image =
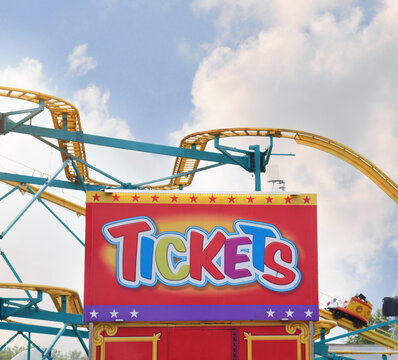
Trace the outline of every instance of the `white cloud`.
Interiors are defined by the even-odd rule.
[[[171,172],[172,166],[172,159],[160,160],[152,155],[139,152],[135,152],[99,146],[86,145],[87,161],[123,181],[135,183],[140,182],[154,178],[160,178]],[[82,125],[84,133],[110,137],[120,139],[134,140],[134,136],[131,132],[126,120],[112,116],[108,108],[108,103],[110,96],[110,92],[101,90],[97,85],[92,84],[85,88],[78,90],[74,95],[72,103],[76,105],[79,110],[82,121]],[[101,175],[97,174],[93,171],[90,171],[91,176],[97,180],[106,181]],[[107,182],[115,183],[108,179]]]
[[[244,26],[246,22],[253,24],[259,24],[264,28],[270,28],[275,26],[294,27],[304,27],[320,14],[326,12],[336,12],[340,13],[344,16],[345,12],[355,3],[355,0],[298,0],[293,3],[288,0],[275,0],[267,1],[249,0],[245,1],[233,0],[194,0],[192,6],[194,10],[203,12],[218,11],[218,16],[217,23],[221,32],[223,37],[228,37],[231,33],[235,34],[233,27],[237,25]]]
[[[192,97],[194,108],[191,120],[170,136],[175,140],[189,133],[207,129],[237,127],[276,127],[303,130],[326,136],[347,145],[371,160],[396,181],[398,174],[396,160],[398,156],[398,108],[396,101],[398,93],[397,68],[398,38],[398,24],[393,20],[398,14],[398,7],[395,1],[384,1],[375,16],[366,26],[363,22],[365,10],[354,6],[354,2],[324,1],[299,1],[293,5],[284,1],[255,1],[199,0],[194,2],[195,8],[207,11],[219,10],[219,21],[223,24],[221,38],[228,38],[240,29],[234,25],[255,19],[261,23],[260,30],[240,42],[236,47],[218,46],[201,62],[193,82]],[[371,287],[373,281],[382,280],[380,259],[376,257],[382,248],[396,243],[398,220],[396,205],[372,182],[350,166],[327,154],[276,141],[276,147],[298,153],[295,159],[271,158],[281,164],[281,173],[287,181],[288,190],[314,191],[319,194],[319,235],[320,285],[324,291],[345,293],[345,297],[362,287]],[[218,186],[240,186],[231,182],[232,170],[213,170]],[[196,180],[212,186],[210,179],[198,174]],[[241,184],[248,184],[250,179],[244,179]]]
[[[0,69],[0,82],[1,86],[4,86],[16,88],[20,88],[37,91],[44,92],[48,91],[48,86],[43,75],[42,71],[42,67],[41,63],[37,60],[29,57],[25,57],[17,66],[9,66],[3,69]]]
[[[111,116],[108,109],[108,103],[110,96],[110,91],[103,91],[96,85],[92,84],[85,88],[76,91],[73,98],[73,103],[79,110],[82,119],[84,119],[84,128],[86,132],[99,135],[113,136],[117,138],[122,138],[131,139],[132,135],[126,121]]]
[[[96,68],[98,64],[92,56],[87,56],[88,44],[84,43],[76,46],[68,56],[69,70],[70,73],[74,73],[78,75],[84,75],[88,73],[88,71],[92,70]]]

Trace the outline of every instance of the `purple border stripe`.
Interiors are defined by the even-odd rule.
[[[141,322],[154,321],[222,321],[281,320],[298,320],[317,321],[319,318],[319,309],[317,305],[88,305],[84,307],[84,322],[101,322],[136,321]]]

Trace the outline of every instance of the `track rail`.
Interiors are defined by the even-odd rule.
[[[379,168],[363,156],[340,143],[322,136],[297,130],[273,128],[230,128],[228,129],[219,129],[199,132],[188,135],[181,140],[180,147],[190,149],[205,150],[207,143],[217,137],[222,138],[247,136],[284,138],[293,140],[297,143],[327,152],[349,163],[368,177],[396,202],[398,202],[398,185]],[[64,100],[53,96],[28,90],[4,87],[0,87],[0,96],[29,101],[38,104],[40,100],[44,100],[44,106],[50,111],[55,129],[62,129],[63,123],[63,114],[67,114],[67,125],[68,131],[82,131],[79,113],[76,107]],[[86,162],[86,157],[84,143],[64,140],[58,140],[59,147]],[[197,169],[200,161],[193,159],[177,157],[173,168],[172,175],[176,175]],[[194,177],[194,173],[171,179],[168,184],[163,185],[147,186],[152,189],[169,190],[190,185]],[[89,177],[87,166],[78,162],[77,167],[85,183],[108,185],[94,180]],[[77,175],[71,163],[65,169],[66,178],[73,182],[77,180]],[[66,161],[66,155],[61,152],[62,160]]]
[[[374,343],[389,348],[394,349],[398,349],[398,341],[384,335],[374,330],[370,330],[365,332],[360,333],[357,335]],[[354,327],[353,323],[349,320],[344,318],[336,319],[333,318],[333,314],[330,312],[321,308],[319,310],[319,314],[321,318],[335,322],[338,326],[346,330],[351,331],[359,330]]]
[[[231,128],[229,129],[219,129],[199,132],[188,135],[181,140],[180,147],[187,148],[196,147],[197,150],[204,150],[208,142],[215,139],[216,135],[220,138],[248,136],[264,137],[268,136],[272,136],[276,138],[284,138],[294,140],[296,143],[318,149],[329,153],[347,162],[356,168],[368,177],[396,202],[398,202],[398,185],[380,169],[370,161],[353,150],[335,141],[322,136],[297,130],[273,128]],[[198,168],[199,160],[183,158],[177,158],[173,170],[173,175],[180,173],[191,171]],[[191,184],[194,176],[194,174],[174,179],[169,184],[152,188],[167,189],[175,188],[179,186],[187,186]]]
[[[0,96],[28,101],[37,104],[42,100],[44,101],[44,106],[50,111],[54,128],[59,130],[63,129],[63,114],[67,114],[67,130],[75,132],[82,131],[79,112],[76,107],[67,101],[50,95],[34,91],[0,86]],[[83,143],[75,142],[64,140],[58,140],[59,147],[71,154],[85,161],[86,161],[85,147]],[[76,165],[84,181],[88,183],[99,183],[94,180],[90,179],[87,166],[78,162]],[[65,169],[65,174],[68,180],[74,182],[77,178],[76,172],[71,163]],[[61,152],[62,161],[66,161],[66,155]]]
[[[76,291],[66,288],[49,286],[20,283],[0,283],[0,288],[7,289],[11,289],[29,291],[41,291],[48,294],[51,298],[58,312],[60,312],[62,308],[62,296],[66,296],[66,312],[74,314],[83,314],[83,307],[79,295]]]

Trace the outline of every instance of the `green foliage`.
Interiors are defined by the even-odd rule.
[[[4,350],[0,351],[0,360],[9,360],[11,359],[18,354],[23,351],[27,348],[23,346],[19,346],[15,345],[14,347],[10,348],[5,348]]]
[[[371,325],[381,324],[381,323],[389,321],[393,319],[392,317],[386,317],[382,315],[382,311],[381,309],[377,309],[376,314],[371,316],[369,320],[368,326]],[[372,344],[372,342],[358,336],[359,335],[355,335],[353,336],[349,336],[346,341],[347,344]],[[390,334],[387,334],[383,333],[384,335],[392,337],[392,334],[394,329],[394,325],[385,325],[378,329],[382,329]]]

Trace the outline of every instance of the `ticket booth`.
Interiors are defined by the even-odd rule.
[[[312,194],[289,195],[255,194],[197,194],[154,192],[142,192],[99,193],[87,192],[87,210],[84,319],[90,326],[90,358],[95,360],[154,359],[164,360],[201,359],[310,359],[312,342],[312,322],[318,320],[316,209],[316,196]]]

